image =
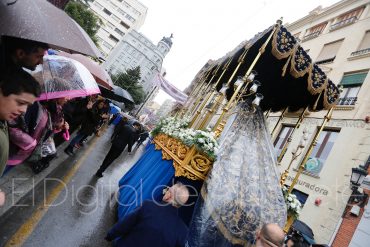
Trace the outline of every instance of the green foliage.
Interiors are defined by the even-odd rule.
[[[66,6],[64,10],[68,15],[72,18],[83,28],[97,46],[97,37],[95,36],[98,30],[103,23],[99,17],[97,16],[91,11],[86,8],[88,7],[81,3],[73,1],[70,1]]]
[[[125,72],[114,75],[110,75],[115,85],[121,87],[129,92],[133,98],[135,102],[135,104],[140,104],[144,102],[145,98],[145,93],[142,86],[139,84],[140,76],[140,68],[138,65],[137,67],[133,69],[129,69]]]

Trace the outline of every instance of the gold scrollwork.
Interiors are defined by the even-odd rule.
[[[177,177],[182,176],[192,180],[204,180],[206,177],[212,166],[213,161],[203,154],[195,150],[195,148],[184,145],[181,141],[161,133],[157,135],[154,139],[155,149],[162,151],[162,159],[167,160],[173,160],[173,165],[175,169],[175,176]]]

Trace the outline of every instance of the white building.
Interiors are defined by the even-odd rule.
[[[344,209],[352,192],[350,186],[351,168],[365,164],[370,154],[370,126],[365,121],[366,116],[370,116],[370,78],[369,74],[370,64],[370,0],[343,0],[333,5],[325,8],[317,7],[306,16],[286,26],[289,31],[301,40],[301,45],[315,62],[322,68],[333,82],[344,87],[340,100],[334,111],[331,119],[319,137],[318,142],[310,156],[310,160],[306,163],[304,171],[295,187],[296,191],[305,201],[299,218],[313,228],[316,243],[331,245],[341,221]],[[322,122],[326,111],[316,113],[311,112],[306,115],[300,127],[294,134],[291,142],[279,168],[282,173],[288,166],[292,157],[291,152],[297,147],[305,127],[309,132],[311,138],[299,158],[293,161],[286,184],[290,184],[315,134]],[[287,141],[299,114],[295,113],[287,113],[277,128],[272,138],[278,155]],[[277,123],[280,113],[269,116],[268,120],[271,131]],[[338,242],[332,246],[348,246],[348,243]],[[370,246],[368,242],[364,243],[360,246]]]
[[[128,32],[134,29],[139,29],[143,24],[145,20],[147,13],[147,7],[143,5],[143,4],[136,0],[96,0],[92,1],[89,1],[90,8],[103,22],[103,24],[98,31],[96,36],[97,36],[100,49],[105,57],[107,57],[118,43]]]
[[[172,37],[163,37],[156,46],[147,38],[142,34],[134,30],[133,30],[126,34],[123,40],[119,42],[107,59],[103,66],[111,73],[115,74],[140,66],[141,78],[140,82],[144,90],[147,95],[151,93],[155,86],[153,83],[154,76],[162,71],[162,64],[165,57],[170,50],[172,45]],[[158,87],[157,89],[154,91],[158,91]],[[151,94],[155,96],[155,93]]]

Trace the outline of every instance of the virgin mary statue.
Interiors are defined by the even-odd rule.
[[[188,237],[187,246],[192,247],[212,247],[247,246],[254,244],[257,231],[266,223],[275,223],[284,228],[287,216],[287,211],[285,202],[279,182],[276,160],[270,136],[267,130],[263,114],[259,107],[256,108],[247,102],[242,102],[236,107],[235,116],[229,118],[229,128],[224,130],[217,159],[201,190],[193,216]]]

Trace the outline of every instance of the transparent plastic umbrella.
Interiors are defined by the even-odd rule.
[[[58,98],[66,97],[70,98],[83,97],[94,94],[99,94],[100,90],[94,78],[87,68],[80,63],[72,59],[59,56],[50,55],[48,56],[44,56],[43,64],[38,66],[35,71],[31,72],[31,73],[39,82],[42,88],[42,93],[39,98],[39,100],[48,100]]]

